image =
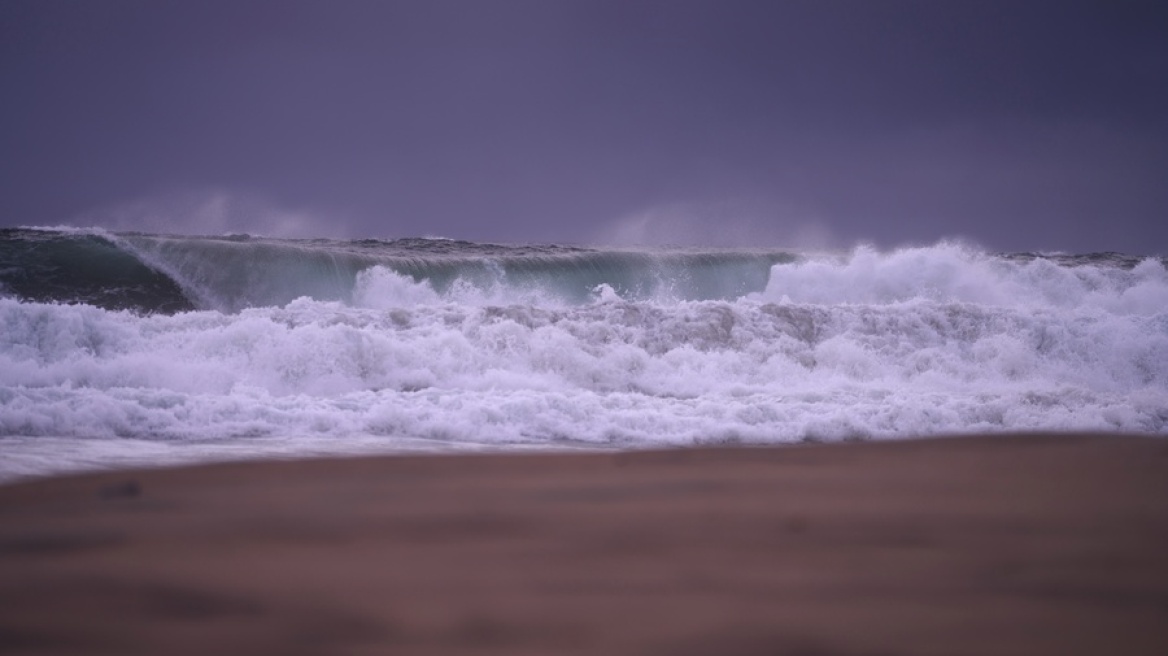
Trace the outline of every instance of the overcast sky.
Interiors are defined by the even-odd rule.
[[[227,1],[0,0],[0,225],[91,225],[170,232],[248,232],[293,236],[388,237],[431,235],[502,242],[644,243],[845,246],[861,240],[889,246],[963,236],[994,250],[1168,252],[1168,3],[995,0],[852,1],[607,0]]]

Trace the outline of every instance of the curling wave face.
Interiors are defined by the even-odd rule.
[[[803,255],[763,251],[612,251],[555,247],[507,247],[436,240],[345,242],[179,237],[11,230],[0,255],[0,446],[6,450],[0,477],[89,466],[252,455],[482,448],[645,447],[716,442],[764,443],[1023,430],[1109,430],[1168,433],[1168,272],[1163,261],[1110,254],[1079,256],[993,255],[951,243],[884,253],[862,247],[846,254]],[[53,262],[52,248],[89,249],[91,260],[60,257],[77,271]]]

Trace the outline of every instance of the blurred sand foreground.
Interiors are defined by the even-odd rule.
[[[709,654],[866,655],[889,654],[1168,654],[1168,439],[1112,436],[1012,436],[769,448],[729,448],[563,455],[426,456],[231,464],[68,477],[0,486],[0,654]]]

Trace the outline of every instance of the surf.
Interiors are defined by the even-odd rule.
[[[923,435],[1030,430],[1089,430],[1168,434],[1168,273],[1163,260],[1117,254],[993,254],[955,243],[885,251],[862,247],[838,253],[672,249],[628,250],[537,245],[513,246],[434,240],[337,241],[36,231],[5,235],[21,243],[16,260],[6,243],[0,310],[0,427],[8,474],[129,461],[268,453],[288,454],[482,449],[637,448],[715,443],[773,444],[806,440],[883,439]],[[112,276],[93,278],[109,288],[96,296],[83,268],[133,271],[131,286]],[[130,303],[151,281],[169,303]],[[50,272],[40,292],[19,285],[33,270]],[[92,254],[55,271],[78,248]]]

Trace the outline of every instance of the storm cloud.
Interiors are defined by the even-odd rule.
[[[299,236],[390,237],[424,235],[507,242],[676,243],[844,246],[861,240],[887,246],[961,236],[994,249],[1164,253],[1168,248],[1168,15],[1161,3],[997,1],[581,1],[531,0],[381,2],[96,0],[52,2],[9,0],[0,5],[0,225],[91,224],[166,232],[251,232]]]

